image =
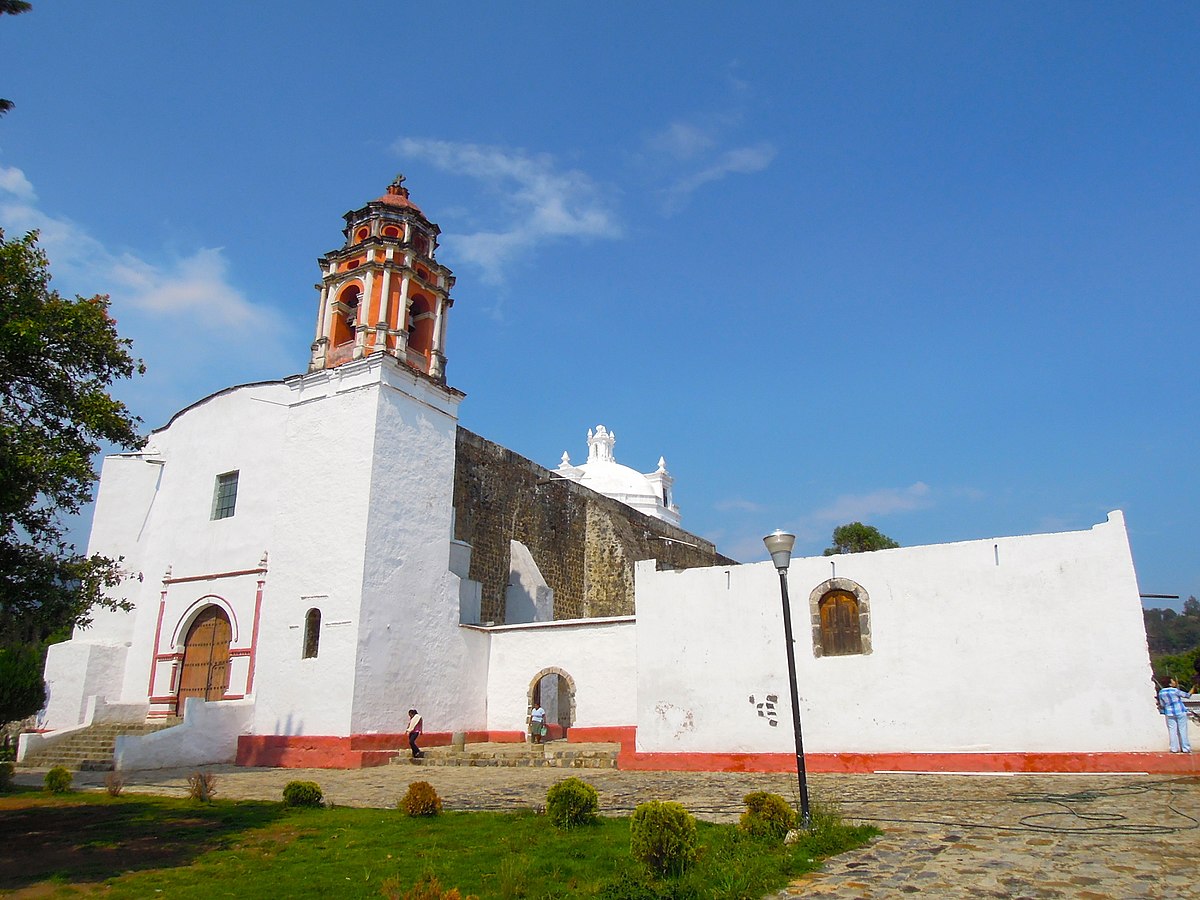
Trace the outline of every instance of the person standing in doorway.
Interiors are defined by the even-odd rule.
[[[1188,733],[1187,711],[1182,701],[1191,696],[1188,692],[1181,690],[1177,678],[1171,677],[1167,686],[1159,690],[1159,701],[1160,709],[1166,720],[1168,730],[1170,751],[1173,753],[1178,752],[1191,753],[1191,748]]]
[[[532,743],[537,744],[543,743],[546,732],[545,719],[546,713],[539,701],[530,714],[530,730]]]
[[[418,740],[422,733],[423,720],[415,708],[408,711],[409,719],[405,732],[408,738],[413,760],[423,758],[423,754],[418,745]]]

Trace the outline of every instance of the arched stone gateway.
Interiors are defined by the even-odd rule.
[[[200,611],[189,627],[185,640],[176,711],[176,715],[182,715],[185,701],[189,697],[199,697],[207,701],[223,699],[229,684],[229,665],[232,630],[229,618],[221,608],[215,605],[209,605]]]
[[[576,720],[576,687],[573,678],[563,669],[556,667],[548,667],[538,672],[530,682],[527,698],[529,711],[539,704],[546,710],[547,738],[551,740],[565,738],[569,728]]]

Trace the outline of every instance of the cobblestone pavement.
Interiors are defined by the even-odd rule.
[[[886,834],[869,846],[829,861],[823,870],[793,883],[775,897],[874,898],[917,896],[967,898],[1193,898],[1200,894],[1200,779],[1137,775],[1046,776],[882,775],[813,775],[809,781],[813,801],[835,803],[845,818],[877,824]],[[740,799],[750,790],[769,790],[795,798],[795,776],[736,773],[631,772],[605,769],[570,770],[549,768],[421,767],[404,764],[357,770],[246,769],[229,766],[204,767],[216,773],[219,798],[278,799],[285,784],[292,779],[316,780],[333,804],[357,806],[392,806],[412,780],[429,780],[450,809],[513,808],[541,805],[551,784],[574,773],[598,788],[602,809],[624,813],[646,799],[678,800],[702,820],[735,822],[743,807]],[[186,793],[187,769],[126,773],[126,790],[175,795]],[[104,773],[77,773],[77,786],[102,786]],[[40,784],[42,772],[27,769],[16,776],[19,783]]]

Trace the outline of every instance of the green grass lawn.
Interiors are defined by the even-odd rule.
[[[859,846],[879,832],[870,827],[829,823],[792,848],[746,836],[736,826],[697,823],[702,850],[698,863],[680,879],[657,880],[630,856],[629,819],[603,817],[598,824],[560,831],[545,816],[527,812],[447,812],[432,818],[411,818],[394,809],[288,809],[277,803],[216,801],[208,804],[168,798],[77,793],[55,796],[29,791],[0,796],[0,890],[47,897],[101,893],[107,897],[205,897],[269,898],[322,896],[328,898],[381,897],[386,879],[397,878],[402,892],[431,871],[445,887],[482,898],[759,898],[819,864],[821,858]]]

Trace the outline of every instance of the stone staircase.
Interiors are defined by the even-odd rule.
[[[510,743],[482,743],[468,744],[461,748],[453,746],[438,746],[423,748],[424,756],[418,760],[411,759],[407,749],[401,751],[392,761],[392,765],[423,766],[526,767],[583,768],[599,768],[616,769],[620,745],[615,743],[568,743],[564,741],[554,741],[544,744]]]
[[[113,769],[116,738],[121,735],[145,735],[183,722],[181,718],[168,718],[144,723],[123,723],[94,725],[73,733],[54,745],[40,752],[29,755],[19,764],[23,767],[38,768],[61,766],[82,771],[109,771]]]

